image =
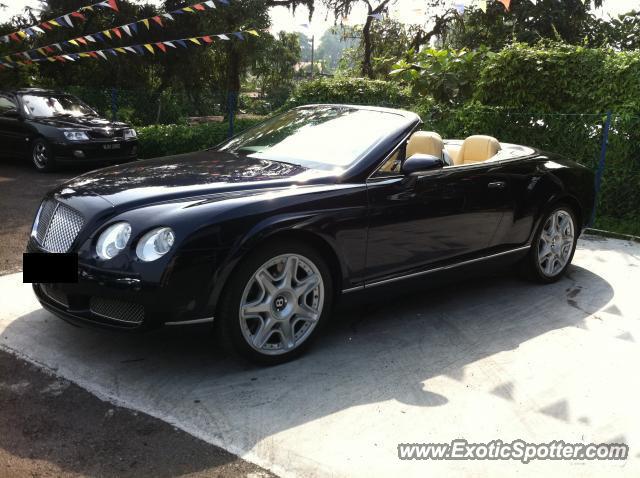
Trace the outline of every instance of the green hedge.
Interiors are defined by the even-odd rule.
[[[407,107],[413,102],[410,89],[396,83],[378,80],[372,80],[360,78],[321,78],[301,83],[297,88],[294,93],[284,106],[284,110],[299,105],[318,103],[334,103],[368,105],[396,107]]]
[[[640,110],[640,51],[618,51],[602,48],[597,49],[554,43],[549,45],[531,46],[516,44],[505,48],[500,52],[485,56],[475,88],[474,98],[484,104],[535,111],[574,113],[600,113],[608,111],[626,112]]]
[[[214,146],[226,139],[228,135],[228,122],[222,123],[209,123],[197,125],[158,125],[142,127],[137,129],[139,142],[139,157],[144,159],[196,151]],[[257,119],[240,119],[235,122],[235,129],[236,133],[248,128],[261,121]]]

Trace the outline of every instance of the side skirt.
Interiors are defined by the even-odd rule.
[[[440,272],[475,263],[525,251],[531,248],[531,244],[529,244],[524,246],[493,254],[437,267],[405,275],[372,282],[359,286],[342,290],[342,293],[345,294],[370,288],[407,279],[414,278],[433,273]]]

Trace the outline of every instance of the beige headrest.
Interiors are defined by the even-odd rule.
[[[455,165],[474,163],[485,161],[496,155],[501,149],[500,144],[496,138],[490,136],[480,135],[474,135],[465,139],[457,156],[455,159]]]
[[[417,153],[420,154],[426,154],[435,156],[441,158],[443,153],[444,144],[441,136],[434,132],[418,131],[411,135],[407,146],[406,155],[407,158]]]

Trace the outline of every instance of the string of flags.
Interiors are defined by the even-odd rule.
[[[65,48],[72,47],[81,48],[90,44],[100,42],[106,43],[107,40],[120,39],[125,35],[132,37],[138,34],[140,30],[150,30],[152,25],[160,27],[164,27],[167,21],[173,21],[179,16],[185,14],[197,14],[216,7],[214,0],[208,0],[203,2],[190,5],[162,14],[160,14],[104,30],[36,48],[26,51],[9,54],[3,57],[4,60],[10,62],[14,59],[24,59],[34,61],[39,58],[47,57],[56,54],[65,53]],[[229,5],[229,0],[217,0],[221,5]]]
[[[187,48],[195,46],[207,46],[213,43],[215,38],[226,41],[235,39],[242,41],[246,40],[245,35],[249,35],[259,37],[260,33],[256,30],[251,29],[226,33],[205,35],[186,38],[163,41],[118,47],[75,53],[68,53],[30,60],[23,60],[8,62],[0,61],[0,70],[5,69],[13,69],[19,66],[42,62],[74,62],[81,59],[88,58],[108,60],[111,57],[132,54],[141,56],[147,54],[166,53],[170,49]]]
[[[76,26],[74,22],[80,23],[86,21],[86,12],[92,12],[96,9],[107,8],[115,11],[119,11],[117,0],[104,0],[94,4],[82,7],[74,11],[50,20],[43,21],[39,24],[23,28],[14,32],[0,36],[0,42],[5,43],[9,43],[12,41],[19,43],[30,37],[45,33],[56,28],[66,27],[71,28]]]

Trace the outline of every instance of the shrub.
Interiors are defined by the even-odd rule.
[[[182,125],[178,124],[168,125],[157,125],[138,128],[139,148],[139,157],[143,159],[165,156],[196,151],[212,147],[225,140],[228,135],[228,123],[210,123],[195,125]],[[238,119],[235,123],[235,133],[239,132],[252,126],[260,121],[259,119]]]
[[[611,110],[618,112],[640,110],[640,51],[618,51],[602,48],[597,49],[554,43],[544,46],[531,46],[515,44],[485,58],[476,87],[474,97],[484,104],[536,111],[574,113],[601,113]]]
[[[407,107],[412,101],[410,90],[406,87],[400,86],[396,83],[378,80],[373,80],[358,78],[321,78],[302,83],[298,86],[293,95],[285,105],[285,109],[300,105],[318,103],[337,103],[396,107]]]

